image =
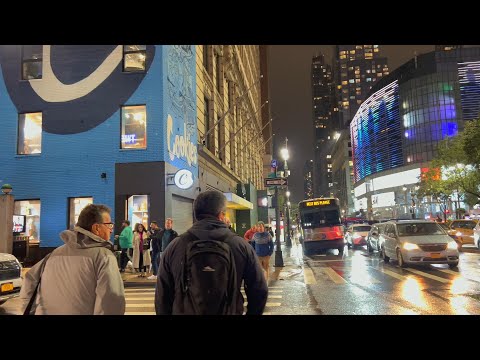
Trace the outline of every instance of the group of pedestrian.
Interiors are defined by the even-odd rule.
[[[173,219],[167,218],[165,222],[165,228],[161,229],[155,220],[150,223],[150,229],[148,232],[141,223],[137,223],[133,232],[131,229],[129,220],[125,220],[122,224],[122,230],[120,235],[114,236],[119,239],[119,244],[121,248],[120,267],[120,272],[124,273],[129,260],[132,262],[132,266],[135,271],[139,273],[138,277],[146,277],[147,272],[151,270],[152,274],[147,278],[154,281],[156,278],[161,253],[167,246],[179,234],[173,228]]]
[[[121,248],[120,273],[110,239],[114,226],[110,216],[110,209],[104,205],[90,204],[83,209],[73,230],[65,230],[59,235],[65,244],[57,248],[34,266],[27,272],[20,296],[24,302],[25,314],[69,314],[85,315],[100,314],[123,315],[125,311],[125,296],[121,275],[132,255],[133,265],[141,275],[145,276],[146,268],[151,262],[153,273],[151,279],[156,279],[155,307],[157,315],[192,314],[233,314],[240,315],[244,313],[244,299],[240,290],[242,283],[247,299],[246,315],[262,315],[267,299],[268,261],[273,250],[272,238],[261,223],[257,224],[256,231],[252,236],[252,247],[226,224],[226,197],[219,191],[206,191],[198,195],[194,202],[194,213],[196,221],[193,226],[180,236],[173,229],[173,220],[167,218],[164,229],[160,229],[154,220],[150,225],[150,232],[141,224],[136,224],[133,232],[127,219],[123,222],[119,242]]]

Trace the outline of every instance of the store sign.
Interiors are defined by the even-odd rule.
[[[371,196],[372,203],[372,207],[374,208],[381,207],[385,207],[394,206],[395,204],[395,196],[394,192],[387,192],[378,194]]]
[[[193,176],[192,172],[186,169],[178,170],[174,177],[174,182],[177,187],[183,190],[189,189],[193,184]]]
[[[167,118],[167,144],[169,156],[172,161],[177,157],[177,158],[186,160],[189,166],[196,165],[197,163],[197,149],[196,145],[191,140],[191,134],[187,132],[187,126],[184,122],[183,129],[183,133],[177,134],[173,136],[174,132],[173,119],[170,113]]]
[[[122,135],[122,143],[129,144],[135,144],[136,142],[136,134],[129,134],[127,135]]]

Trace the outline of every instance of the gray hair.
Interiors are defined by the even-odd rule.
[[[220,192],[215,190],[211,190],[200,193],[197,197],[194,202],[194,209],[195,219],[200,220],[209,216],[217,217],[222,211],[226,211],[226,197]]]

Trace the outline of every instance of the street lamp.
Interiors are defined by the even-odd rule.
[[[406,214],[408,214],[408,210],[407,195],[407,190],[408,190],[406,186],[403,186],[404,195],[405,213]]]
[[[285,176],[287,179],[290,174],[290,170],[289,172],[288,167],[287,160],[289,159],[288,142],[288,138],[285,138],[285,148],[281,149],[281,155],[284,161],[284,164]],[[288,200],[287,204],[286,215],[287,225],[285,231],[285,244],[287,247],[291,247],[292,245],[290,234],[290,225],[289,206],[290,204]],[[289,189],[288,191],[288,186],[287,184],[286,195],[288,199],[290,195]]]

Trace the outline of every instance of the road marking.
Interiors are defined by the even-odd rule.
[[[447,269],[436,269],[438,270],[445,273],[455,275],[462,277],[471,281],[478,282],[480,282],[480,280],[463,273],[457,272]]]
[[[266,307],[277,307],[281,306],[281,303],[279,302],[267,302],[266,305]],[[248,302],[244,302],[244,306],[247,306],[248,304]]]
[[[268,295],[268,299],[280,299],[284,297],[281,295]]]
[[[154,298],[155,297],[136,297],[126,296],[126,300],[134,301],[138,301],[142,300],[143,301],[148,300],[152,300],[153,302]]]
[[[125,289],[125,292],[128,293],[139,293],[139,292],[154,293],[155,291],[155,289]]]
[[[355,283],[364,284],[378,284],[382,282],[378,280],[368,274],[364,273],[353,273],[353,275],[349,278],[351,282]]]
[[[125,315],[156,315],[156,312],[125,312],[124,316]]]
[[[339,262],[352,261],[350,260],[343,259],[339,260],[328,259],[326,260],[308,260],[311,262],[315,263],[320,262],[318,263],[329,262]]]
[[[452,280],[448,280],[431,274],[421,271],[414,269],[407,268],[406,270],[415,274],[426,277],[439,282],[446,283],[448,283]]]
[[[142,292],[140,293],[125,293],[125,296],[133,297],[138,296],[151,296],[153,298],[155,295],[155,293]]]
[[[321,268],[321,270],[329,276],[331,280],[337,284],[344,284],[348,282],[336,272],[336,271],[329,267],[325,267],[327,268]]]
[[[304,276],[304,281],[306,285],[310,285],[318,283],[317,282],[314,276],[313,271],[309,268],[303,268]]]
[[[282,289],[285,287],[281,286],[270,286],[267,288],[272,289]]]
[[[408,280],[408,278],[402,275],[396,273],[387,269],[381,268],[374,268],[374,269],[379,271],[385,274],[395,278],[399,280]]]
[[[145,304],[131,304],[131,303],[126,305],[126,308],[154,308],[155,305],[153,303]]]

